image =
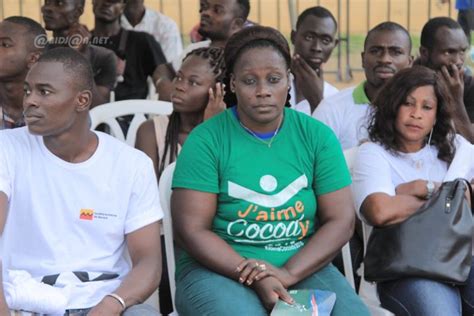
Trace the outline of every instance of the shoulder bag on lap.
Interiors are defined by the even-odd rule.
[[[472,190],[468,181],[464,179],[457,179],[453,181],[443,183],[439,190],[415,213],[403,222],[383,227],[374,227],[368,241],[367,252],[364,261],[365,280],[379,282],[409,277],[418,277],[431,279],[454,284],[462,284],[467,280],[471,266],[473,226],[472,211],[465,196],[466,187],[470,192],[472,201]]]

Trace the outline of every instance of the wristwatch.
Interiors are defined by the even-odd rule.
[[[430,199],[432,197],[435,187],[435,185],[433,181],[427,181],[426,185],[427,193],[425,197],[426,199]]]

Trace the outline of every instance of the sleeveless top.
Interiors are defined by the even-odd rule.
[[[155,130],[155,135],[157,143],[158,153],[158,159],[159,157],[158,165],[160,165],[162,158],[164,154],[165,142],[166,132],[169,122],[169,117],[165,115],[158,115],[153,117],[153,121]],[[169,161],[170,157],[170,151],[168,150],[165,161],[165,169],[170,163]],[[178,154],[181,150],[181,145],[177,144]]]

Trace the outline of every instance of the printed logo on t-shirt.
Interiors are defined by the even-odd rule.
[[[92,220],[94,219],[107,220],[111,218],[117,218],[117,214],[107,213],[101,212],[97,212],[92,209],[81,209],[79,218],[82,220]]]
[[[82,220],[93,220],[94,216],[94,210],[90,209],[81,209],[80,212],[80,217],[78,217]]]
[[[272,194],[268,194],[274,191],[278,185],[277,179],[271,175],[265,175],[260,178],[260,186],[262,190],[269,193],[260,193],[228,180],[228,196],[248,202],[243,204],[247,206],[236,212],[236,219],[227,224],[227,233],[236,243],[255,244],[265,244],[266,250],[279,251],[286,251],[299,248],[303,245],[302,239],[307,237],[310,225],[310,221],[305,218],[304,212],[305,208],[304,203],[300,200],[295,198],[300,191],[308,187],[308,178],[303,174],[297,178],[281,190]]]

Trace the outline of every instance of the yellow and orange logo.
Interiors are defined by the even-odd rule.
[[[93,220],[94,214],[94,210],[90,209],[81,209],[80,212],[80,219],[85,220]]]

